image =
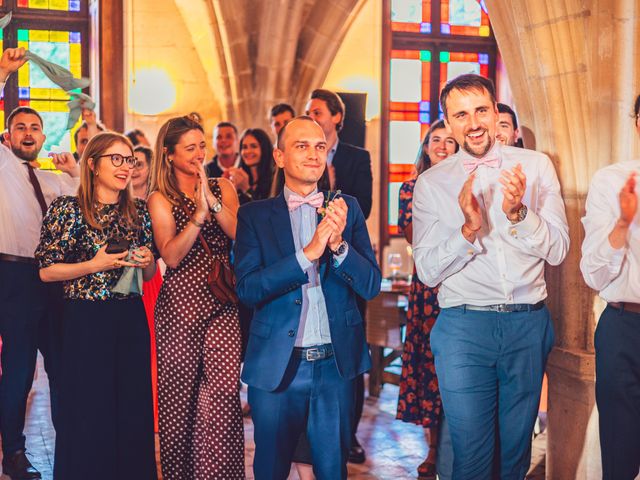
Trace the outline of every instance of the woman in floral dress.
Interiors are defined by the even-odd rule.
[[[429,447],[427,459],[417,468],[420,480],[435,480],[438,430],[442,406],[430,343],[430,334],[440,309],[437,300],[437,288],[430,288],[420,282],[414,269],[409,297],[409,305],[407,315],[406,336],[402,358],[402,369],[399,398],[396,419],[423,426]],[[445,159],[458,150],[458,145],[447,130],[443,121],[439,120],[432,125],[420,147],[416,164],[416,177],[403,183],[399,195],[399,216],[398,225],[408,242],[412,243],[412,197],[417,176],[429,168]]]

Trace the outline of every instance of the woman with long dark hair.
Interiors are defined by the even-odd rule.
[[[63,349],[60,368],[59,422],[57,426],[54,477],[61,480],[100,479],[152,480],[157,478],[154,443],[149,332],[143,305],[135,279],[122,284],[121,277],[136,276],[136,270],[124,271],[123,267],[141,270],[143,279],[148,280],[154,275],[156,266],[151,249],[153,243],[150,218],[144,201],[133,199],[130,182],[136,163],[132,145],[126,137],[115,133],[99,133],[86,145],[81,162],[81,182],[77,196],[62,196],[52,203],[43,222],[40,243],[35,254],[40,266],[40,276],[44,282],[62,281],[64,290]]]
[[[435,370],[434,359],[430,344],[430,333],[435,323],[439,310],[437,299],[437,288],[430,288],[420,282],[414,268],[410,290],[405,341],[402,358],[402,369],[397,414],[396,419],[423,426],[429,447],[428,456],[418,468],[418,475],[421,480],[436,480],[436,462],[439,427],[442,405]],[[416,162],[416,176],[402,184],[399,195],[399,216],[398,225],[408,242],[412,244],[412,200],[415,183],[419,175],[457,151],[459,147],[446,128],[444,121],[440,120],[432,125],[420,146]]]
[[[223,178],[207,179],[203,165],[206,155],[206,143],[202,126],[188,117],[176,117],[165,123],[159,131],[151,172],[150,196],[148,202],[157,247],[167,267],[162,287],[156,304],[155,319],[157,347],[160,449],[162,472],[164,480],[244,479],[244,443],[239,391],[240,357],[241,351],[237,304],[222,301],[209,289],[208,276],[215,261],[228,265],[231,243],[236,234],[238,202],[236,190],[231,182]]]
[[[249,173],[249,177],[250,187],[249,192],[253,200],[259,200],[269,198],[274,172],[273,146],[267,133],[261,129],[256,128],[254,129],[248,129],[243,132],[240,141],[241,167]]]

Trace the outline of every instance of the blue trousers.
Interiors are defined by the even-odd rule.
[[[254,425],[255,453],[253,467],[255,480],[284,480],[288,478],[293,455],[301,433],[306,430],[311,449],[314,474],[318,480],[338,480],[347,478],[347,461],[351,440],[355,393],[353,380],[343,379],[338,372],[334,357],[310,362],[291,357],[282,384],[274,391],[270,392],[249,386],[248,397]]]
[[[492,478],[495,458],[495,471],[502,480],[523,480],[530,465],[531,437],[538,409],[542,381],[548,354],[553,346],[554,336],[548,310],[544,306],[541,310],[525,312],[499,313],[450,308],[442,309],[431,335],[431,342],[443,405],[450,429],[454,454],[452,480],[486,480]]]
[[[632,480],[639,474],[640,465],[640,314],[618,310],[608,306],[601,315],[595,334],[596,368],[596,400],[599,412],[599,423],[603,476],[603,480]]]
[[[24,424],[28,394],[31,388],[35,371],[38,349],[42,353],[50,387],[52,419],[56,428],[58,407],[57,394],[57,376],[56,371],[60,353],[60,327],[62,304],[62,290],[60,284],[45,284],[40,280],[37,265],[17,262],[0,261],[0,334],[3,340],[2,361],[2,377],[0,381],[0,431],[2,438],[2,448],[5,456],[25,448]]]

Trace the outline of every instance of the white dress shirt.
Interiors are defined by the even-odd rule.
[[[619,193],[632,171],[636,171],[640,179],[640,160],[622,162],[608,166],[598,171],[592,179],[586,202],[586,213],[582,220],[585,231],[585,237],[582,246],[582,256],[580,268],[586,283],[592,288],[600,292],[600,296],[607,302],[623,302],[640,303],[640,213],[636,213],[634,220],[630,226],[626,245],[619,249],[613,249],[608,238],[620,216]],[[640,189],[636,188],[636,194],[640,197]]]
[[[0,253],[32,258],[39,241],[42,222],[42,212],[33,187],[29,179],[28,168],[24,161],[18,158],[5,145],[0,145]],[[76,195],[79,184],[79,179],[73,178],[66,174],[62,174],[36,169],[35,173],[38,179],[47,205],[60,195]]]
[[[569,249],[568,227],[558,179],[552,163],[546,155],[530,150],[503,146],[497,141],[489,154],[499,156],[500,168],[494,168],[482,165],[476,169],[473,190],[483,212],[483,224],[474,243],[469,243],[460,232],[465,219],[458,202],[458,196],[468,176],[462,166],[463,159],[472,157],[463,149],[421,174],[416,183],[413,199],[413,253],[418,275],[421,281],[431,287],[441,284],[438,296],[439,305],[444,308],[465,304],[474,305],[512,304],[517,303],[534,304],[546,298],[547,294],[544,276],[544,261],[556,266],[563,261]],[[521,202],[529,208],[526,217],[521,223],[511,224],[502,210],[503,195],[499,181],[501,171],[515,167],[519,162],[526,177],[526,190]]]

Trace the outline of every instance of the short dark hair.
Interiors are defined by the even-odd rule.
[[[224,122],[220,122],[214,127],[214,131],[220,128],[227,127],[232,128],[237,136],[238,134],[238,130],[236,126],[232,123],[231,122],[223,121]]]
[[[339,95],[329,90],[323,89],[316,89],[311,94],[310,99],[319,99],[325,102],[332,116],[341,113],[342,115],[340,122],[336,126],[336,131],[339,132],[343,128],[346,111],[345,105]]]
[[[288,104],[284,103],[280,103],[275,105],[270,109],[270,118],[272,118],[283,113],[288,112],[293,116],[291,117],[295,117],[295,112],[292,106]]]
[[[127,131],[124,135],[129,139],[134,147],[138,145],[141,142],[139,142],[137,137],[140,135],[144,136],[144,132],[143,132],[139,129],[134,129]]]
[[[634,109],[634,113],[637,121],[638,118],[638,115],[640,115],[640,96],[639,94],[635,101]]]
[[[276,146],[279,150],[284,151],[284,143],[283,145],[285,133],[288,125],[292,123],[296,120],[310,121],[317,124],[313,118],[307,115],[301,115],[294,118],[283,126],[278,135],[277,139]]]
[[[514,130],[518,130],[518,123],[516,115],[513,109],[509,106],[503,103],[497,103],[498,112],[501,113],[506,113],[511,115]]]
[[[88,128],[88,124],[87,123],[83,121],[82,123],[74,133],[74,141],[77,146],[78,140],[79,131],[83,129],[87,129]],[[102,124],[98,122],[96,125],[98,130],[103,132],[107,130],[106,129]]]
[[[20,106],[12,110],[6,120],[6,128],[8,132],[10,132],[13,119],[19,114],[28,114],[35,115],[39,120],[42,128],[44,128],[44,124],[41,115],[34,109],[30,107],[26,106]]]
[[[134,154],[137,152],[142,152],[144,155],[148,165],[150,168],[153,157],[153,153],[152,149],[146,146],[142,145],[139,145],[134,148]]]
[[[446,120],[447,116],[446,100],[453,89],[461,91],[472,90],[480,91],[485,90],[490,94],[492,103],[496,104],[495,88],[493,83],[491,80],[476,74],[464,74],[454,78],[445,85],[440,94],[440,104]]]

